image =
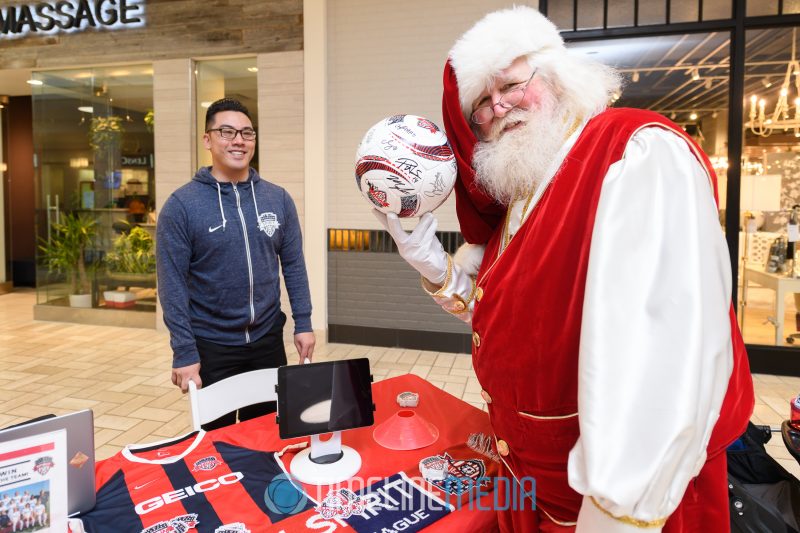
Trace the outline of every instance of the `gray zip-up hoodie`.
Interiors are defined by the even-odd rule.
[[[170,332],[174,368],[200,362],[195,337],[224,345],[243,345],[257,340],[273,328],[281,318],[279,262],[282,269],[295,323],[295,333],[311,331],[311,306],[307,275],[302,249],[302,238],[294,201],[284,189],[264,180],[250,167],[247,182],[220,183],[210,174],[210,167],[202,167],[192,181],[179,188],[167,199],[158,218],[156,246],[157,250],[158,292],[166,325]]]

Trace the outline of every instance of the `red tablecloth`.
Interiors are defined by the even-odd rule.
[[[373,438],[374,426],[342,432],[342,443],[361,453],[362,465],[354,480],[380,480],[402,472],[435,495],[456,504],[456,509],[425,529],[431,532],[490,532],[498,530],[490,487],[485,487],[477,500],[469,494],[455,496],[439,490],[421,480],[418,466],[420,459],[449,452],[454,460],[459,459],[469,467],[478,463],[485,466],[485,475],[491,477],[498,470],[495,462],[468,447],[466,443],[471,434],[479,433],[491,435],[487,414],[414,375],[405,375],[373,383],[376,427],[401,409],[396,400],[398,394],[407,391],[419,393],[420,399],[415,413],[437,426],[439,433],[438,440],[425,448],[409,451],[396,451],[382,447]],[[121,453],[97,464],[98,508],[101,493],[107,494],[112,490],[108,487],[123,474],[128,488],[120,490],[134,499],[141,519],[147,518],[147,532],[160,520],[169,522],[174,516],[193,511],[187,506],[200,486],[180,488],[164,479],[153,481],[153,471],[136,463],[175,455],[195,470],[214,470],[212,478],[226,472],[229,467],[215,455],[211,457],[199,443],[200,436],[191,436],[136,451],[138,458],[135,464]],[[206,433],[201,442],[224,441],[236,445],[258,444],[257,449],[279,451],[289,445],[307,442],[308,438],[283,440],[279,438],[278,428],[274,414]],[[287,517],[272,525],[262,520],[246,525],[252,533],[309,531],[344,532],[354,530],[342,523],[320,523],[321,516],[313,508],[299,514]],[[122,507],[112,507],[111,497],[103,496],[109,502],[104,516],[96,520],[97,528],[112,521],[120,532],[142,528],[138,517],[122,503]],[[214,507],[223,523],[245,520],[232,508],[221,500]],[[315,501],[325,497],[332,487],[305,486],[304,491]],[[280,457],[286,471],[290,471],[290,462],[297,450],[291,450]],[[204,495],[209,500],[224,492],[209,485]],[[349,486],[347,481],[334,488]],[[239,501],[249,497],[243,492]],[[349,485],[356,491],[362,486]]]
[[[477,433],[491,434],[488,414],[438,388],[427,381],[415,375],[409,374],[373,383],[373,399],[376,406],[374,426],[342,432],[342,443],[355,449],[362,455],[362,466],[357,476],[361,478],[385,478],[402,470],[415,479],[418,475],[418,465],[420,460],[466,443],[470,434]],[[396,400],[399,393],[409,391],[418,393],[420,398],[418,407],[412,409],[439,429],[439,439],[430,446],[412,451],[398,451],[384,448],[373,439],[374,428],[401,409]],[[434,532],[474,532],[489,533],[497,530],[496,514],[492,505],[492,496],[484,496],[480,503],[464,501],[456,510],[424,530]],[[318,487],[303,486],[311,494],[322,492]],[[292,455],[288,454],[283,457],[287,471]],[[480,458],[486,463],[492,462],[478,453],[471,453],[473,457]]]

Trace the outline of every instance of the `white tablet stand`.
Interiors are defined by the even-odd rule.
[[[351,447],[341,445],[341,431],[335,431],[328,440],[322,441],[319,435],[311,435],[311,446],[296,454],[292,460],[290,466],[291,473],[301,482],[313,485],[329,485],[338,483],[351,478],[361,469],[361,455]]]

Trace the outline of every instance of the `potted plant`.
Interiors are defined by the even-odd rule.
[[[106,266],[109,277],[120,279],[154,279],[156,270],[156,262],[154,250],[154,240],[148,231],[140,227],[136,226],[118,236],[114,241],[113,250],[106,255]]]
[[[90,146],[96,151],[101,151],[106,149],[112,145],[118,144],[124,131],[122,123],[122,117],[112,115],[105,117],[93,117],[90,122],[89,135]]]
[[[153,133],[154,129],[154,109],[148,109],[143,119],[147,130],[149,133]]]
[[[39,248],[42,253],[42,263],[52,272],[66,275],[70,289],[69,301],[72,307],[91,307],[91,286],[88,273],[96,266],[94,259],[87,259],[87,253],[93,246],[97,230],[96,223],[94,219],[79,214],[65,214],[60,223],[53,224],[49,240],[42,239]]]

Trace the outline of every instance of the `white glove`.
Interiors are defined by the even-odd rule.
[[[430,282],[436,285],[442,285],[446,279],[448,271],[448,256],[435,234],[438,224],[437,219],[430,213],[426,213],[420,218],[420,222],[410,234],[404,231],[396,214],[392,213],[385,214],[373,208],[373,213],[396,243],[400,255],[405,260],[425,278]]]

